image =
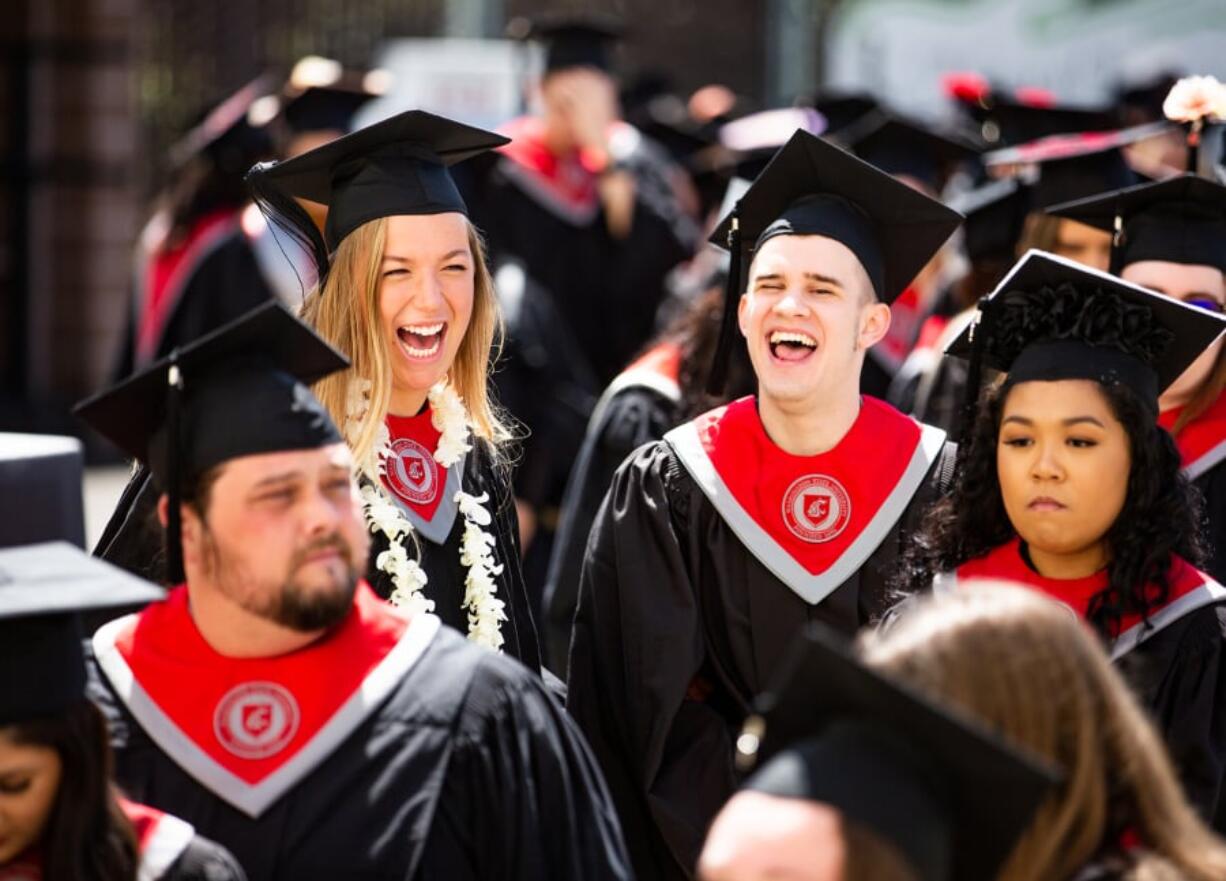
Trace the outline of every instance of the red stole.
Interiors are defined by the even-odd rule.
[[[443,498],[448,469],[436,462],[433,456],[442,433],[433,425],[431,408],[427,407],[422,413],[408,417],[388,415],[387,422],[391,443],[391,455],[385,460],[382,479],[385,487],[393,496],[428,522],[432,520]]]
[[[1226,395],[1221,395],[1207,410],[1186,426],[1174,437],[1180,452],[1184,470],[1192,480],[1199,477],[1226,458]],[[1160,425],[1170,433],[1184,408],[1179,407],[1161,413],[1158,420]]]

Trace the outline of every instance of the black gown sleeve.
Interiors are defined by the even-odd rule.
[[[239,864],[227,850],[210,840],[196,835],[176,861],[164,872],[159,876],[158,881],[247,881],[247,876]]]
[[[592,746],[614,796],[639,880],[685,877],[705,830],[705,820],[682,806],[703,804],[707,788],[726,786],[728,781],[711,781],[712,774],[729,765],[729,744],[720,740],[720,728],[702,715],[710,711],[703,702],[687,700],[687,691],[705,658],[697,602],[685,542],[674,525],[669,486],[676,463],[668,444],[660,442],[639,449],[617,472],[593,526],[582,573],[570,655],[567,706]],[[685,778],[692,795],[679,800],[677,784]],[[656,788],[669,791],[668,797],[652,798]]]
[[[1204,570],[1220,583],[1226,583],[1226,462],[1212,468],[1195,481],[1195,485],[1202,493],[1204,505],[1204,537],[1208,554],[1208,562]]]
[[[656,392],[643,388],[629,388],[610,398],[586,438],[568,482],[544,591],[544,625],[546,657],[550,667],[565,676],[573,620],[578,600],[579,582],[588,536],[600,505],[612,482],[615,471],[635,449],[661,438],[673,425],[676,407]]]
[[[94,555],[147,580],[164,584],[166,579],[163,531],[156,518],[156,507],[159,496],[147,465],[141,465],[133,473],[123,491],[93,551]]]
[[[1226,690],[1226,603],[1202,608],[1151,637],[1118,662],[1122,672],[1136,688],[1165,741],[1187,797],[1203,818],[1219,832],[1226,830]]]
[[[426,849],[416,877],[423,881],[481,879],[628,881],[632,876],[616,816],[598,768],[575,725],[538,679],[505,658],[489,655],[475,675],[453,738],[454,748]]]

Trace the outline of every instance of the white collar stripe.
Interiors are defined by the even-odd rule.
[[[682,463],[719,514],[749,551],[779,579],[809,604],[816,605],[826,598],[863,566],[900,518],[943,448],[946,432],[928,425],[921,425],[921,438],[904,472],[869,523],[829,569],[817,575],[812,574],[800,564],[740,505],[719,475],[701,442],[696,424],[690,421],[667,433],[665,439],[676,452]]]
[[[1226,459],[1226,441],[1225,439],[1195,460],[1186,465],[1183,470],[1189,480],[1196,480]]]
[[[257,818],[328,756],[377,708],[416,663],[439,630],[440,620],[433,614],[416,615],[397,644],[367,676],[361,685],[295,755],[257,784],[250,784],[223,767],[190,739],[143,689],[115,644],[119,634],[136,616],[127,616],[104,626],[93,637],[94,651],[101,669],[124,704],[155,744],[193,778],[220,798],[251,817]]]
[[[162,877],[180,857],[190,844],[195,835],[194,826],[175,816],[163,814],[159,816],[153,829],[142,846],[137,881],[156,881]]]
[[[443,495],[432,518],[427,520],[385,486],[382,487],[385,495],[395,501],[402,513],[418,533],[435,545],[444,545],[450,535],[459,510],[456,496],[462,489],[462,477],[466,462],[466,456],[462,456],[460,460],[446,469],[446,478],[444,486],[441,491]]]
[[[1131,651],[1167,627],[1177,622],[1187,615],[1204,607],[1226,600],[1226,587],[1207,577],[1203,584],[1170,603],[1150,616],[1148,622],[1141,622],[1122,632],[1111,644],[1110,658],[1114,661]]]

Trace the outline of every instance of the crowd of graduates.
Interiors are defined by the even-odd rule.
[[[620,91],[611,69],[621,26],[609,19],[543,17],[520,34],[546,46],[533,112],[492,132],[413,108],[352,131],[355,112],[387,87],[386,77],[309,57],[282,82],[263,76],[214,108],[172,149],[173,173],[137,243],[131,315],[113,377],[75,413],[133,463],[131,477],[92,555],[63,542],[0,543],[0,880],[289,878],[1066,881],[1226,879],[1226,447],[1226,168],[1221,163],[1226,87],[1210,77],[1162,75],[1101,107],[1068,107],[1049,94],[951,74],[946,121],[914,120],[872,95],[823,93],[764,110],[713,84],[684,99],[657,87]]]

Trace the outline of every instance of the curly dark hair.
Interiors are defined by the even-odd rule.
[[[1199,567],[1206,555],[1201,538],[1201,499],[1182,472],[1179,453],[1171,436],[1154,422],[1153,415],[1135,392],[1125,384],[1097,384],[1129,437],[1131,464],[1124,506],[1106,536],[1109,554],[1108,587],[1092,598],[1087,618],[1101,635],[1107,638],[1125,615],[1138,614],[1147,621],[1149,611],[1166,603],[1170,587],[1167,578],[1174,554]],[[984,394],[952,491],[927,512],[919,529],[909,538],[893,580],[895,589],[907,595],[926,590],[937,572],[949,571],[1011,540],[1016,533],[1006,514],[996,470],[996,451],[1003,408],[1010,386],[1006,384]]]

